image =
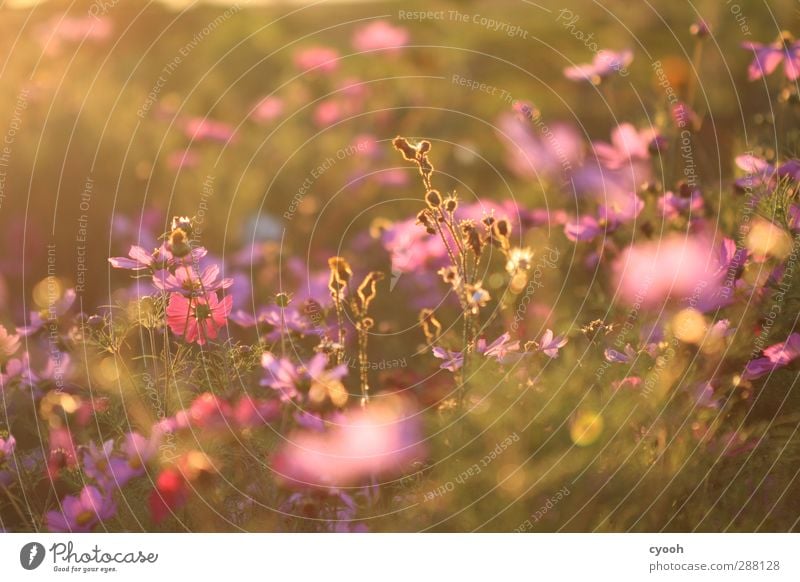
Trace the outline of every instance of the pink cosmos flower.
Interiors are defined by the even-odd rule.
[[[588,216],[578,217],[577,221],[566,223],[564,227],[565,234],[571,241],[587,241],[592,240],[601,233],[614,231],[623,224],[633,221],[641,212],[644,208],[644,202],[634,193],[623,194],[619,193],[612,193],[607,204],[601,205],[598,210],[598,217]]]
[[[329,488],[360,484],[372,478],[391,477],[402,473],[416,460],[420,460],[424,454],[424,447],[415,413],[406,402],[396,397],[387,397],[375,400],[368,408],[352,411],[342,416],[338,423],[325,432],[303,431],[290,435],[286,443],[275,456],[273,465],[276,472],[288,485]]]
[[[309,72],[313,71],[323,73],[333,73],[338,67],[339,52],[332,48],[320,46],[303,49],[295,53],[294,58],[294,64],[301,72]]]
[[[672,298],[687,301],[699,310],[707,309],[706,303],[712,300],[720,289],[721,272],[718,251],[706,237],[669,235],[659,240],[636,244],[625,249],[614,266],[618,294],[627,303],[655,307]]]
[[[222,301],[218,300],[216,293],[212,292],[205,297],[201,296],[188,298],[180,293],[171,293],[169,301],[166,309],[167,323],[174,334],[181,336],[189,343],[195,342],[199,345],[204,345],[208,339],[216,339],[219,329],[225,325],[232,308],[232,296],[228,295]]]
[[[574,66],[564,69],[564,75],[569,79],[575,81],[586,81],[596,85],[600,83],[603,79],[617,72],[623,76],[627,75],[627,68],[631,63],[633,59],[633,52],[628,49],[619,52],[615,52],[608,50],[601,50],[595,54],[592,63]]]
[[[771,346],[763,350],[763,357],[752,360],[748,363],[742,376],[745,379],[756,379],[778,368],[786,366],[800,356],[800,333],[792,333],[784,342],[780,342]]]
[[[497,132],[506,150],[507,165],[519,176],[525,178],[539,179],[543,177],[561,180],[581,165],[584,155],[584,144],[579,133],[572,126],[564,124],[552,124],[548,137],[543,135],[541,130],[522,120],[517,115],[509,113],[501,116],[497,123]]]
[[[266,124],[271,122],[280,117],[284,110],[284,103],[282,99],[276,96],[267,96],[258,103],[251,114],[251,119],[257,122]]]
[[[233,279],[229,278],[218,279],[220,269],[218,265],[211,265],[205,268],[199,276],[193,266],[185,265],[180,265],[175,270],[174,274],[165,270],[157,271],[153,277],[154,284],[157,288],[167,292],[176,292],[187,296],[202,295],[230,287],[233,283]]]
[[[357,29],[353,36],[352,43],[355,49],[362,52],[380,50],[387,50],[391,52],[396,52],[408,43],[409,35],[408,30],[402,27],[398,27],[394,26],[385,20],[378,20]]]
[[[754,59],[748,69],[748,77],[751,82],[764,76],[772,74],[783,61],[784,65],[784,72],[787,79],[793,81],[800,77],[800,41],[795,41],[784,33],[780,38],[770,45],[752,42],[743,42],[741,47],[754,53]]]
[[[83,488],[78,496],[66,496],[61,503],[61,511],[48,511],[44,518],[48,528],[51,532],[89,532],[100,522],[111,518],[116,512],[116,507],[110,495],[104,494],[95,486],[88,485]]]
[[[320,127],[326,127],[335,123],[341,119],[343,115],[342,108],[339,102],[333,99],[328,99],[318,104],[314,111],[313,116],[316,125]]]

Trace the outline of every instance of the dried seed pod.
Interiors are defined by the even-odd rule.
[[[472,223],[462,224],[462,231],[465,236],[467,244],[474,253],[476,257],[480,257],[481,255],[483,243],[477,229]]]
[[[442,203],[442,199],[441,195],[438,190],[429,190],[425,196],[425,200],[430,209],[437,209],[441,207]]]
[[[429,309],[421,309],[419,316],[419,320],[424,334],[428,343],[434,343],[440,336],[443,328],[441,324],[435,316],[433,310]]]
[[[444,207],[447,212],[452,213],[457,209],[458,205],[458,200],[453,196],[449,196],[451,197],[446,198],[444,202]]]
[[[417,149],[412,146],[409,143],[406,138],[400,137],[402,136],[397,136],[392,142],[395,149],[401,152],[404,158],[409,161],[417,161]]]
[[[376,284],[384,278],[384,273],[377,271],[373,271],[366,276],[358,288],[357,292],[361,305],[362,312],[366,313],[372,300],[374,299],[377,294]]]
[[[349,283],[352,277],[352,270],[349,264],[342,256],[330,257],[328,261],[331,273],[330,274],[329,288],[332,293],[339,297]]]

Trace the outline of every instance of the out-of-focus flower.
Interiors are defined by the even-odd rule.
[[[756,261],[763,261],[769,257],[774,257],[780,260],[784,259],[791,251],[793,242],[791,236],[783,229],[770,221],[759,218],[751,223],[744,243]]]
[[[313,114],[314,122],[320,127],[326,127],[335,123],[341,119],[343,113],[341,104],[337,101],[333,99],[327,99],[318,104]]]
[[[44,518],[48,528],[51,532],[89,532],[100,522],[111,518],[116,512],[116,507],[110,495],[104,494],[95,486],[88,485],[83,488],[78,496],[66,496],[61,503],[61,511],[48,511]]]
[[[109,461],[111,473],[113,477],[112,483],[121,488],[131,480],[144,474],[146,464],[155,457],[160,441],[160,434],[157,430],[151,437],[147,438],[136,432],[131,432],[126,435],[118,455],[111,457]]]
[[[273,469],[287,485],[305,487],[338,487],[358,484],[373,478],[388,478],[399,474],[424,455],[424,448],[415,414],[406,402],[396,397],[388,397],[371,403],[369,408],[351,411],[341,417],[339,421],[326,432],[298,432],[290,436],[274,458]]]
[[[588,215],[578,217],[576,221],[564,223],[564,232],[568,239],[578,242],[592,240],[603,232],[610,233],[624,224],[632,221],[638,217],[644,207],[644,202],[634,193],[623,194],[614,192],[609,198],[608,203],[600,206],[598,210],[598,218]]]
[[[748,363],[742,376],[745,379],[756,379],[778,368],[786,366],[800,356],[800,333],[792,333],[785,341],[774,344],[763,350],[763,357],[752,360]]]
[[[485,338],[480,338],[476,343],[475,349],[476,353],[492,358],[502,364],[517,360],[520,349],[520,345],[519,341],[511,341],[510,333],[506,332],[487,345]],[[432,349],[433,356],[444,361],[440,368],[454,372],[463,366],[464,358],[463,352],[451,351],[437,346]]]
[[[497,122],[497,133],[506,149],[507,163],[516,174],[523,178],[540,179],[544,178],[561,181],[566,178],[581,165],[584,155],[584,145],[580,135],[574,127],[564,124],[554,124],[548,127],[547,135],[540,129],[512,114],[503,114]]]
[[[75,301],[77,296],[75,290],[71,288],[65,290],[63,294],[59,298],[52,301],[46,308],[41,311],[32,311],[29,315],[29,319],[24,326],[18,328],[19,334],[23,336],[29,336],[44,328],[48,320],[53,320],[62,316],[71,308]]]
[[[506,266],[506,271],[512,275],[518,272],[523,272],[529,270],[531,266],[534,253],[529,247],[522,248],[518,247],[513,247],[508,254],[508,260]]]
[[[185,477],[177,468],[170,467],[161,471],[156,480],[156,486],[149,498],[149,504],[151,517],[155,523],[159,523],[165,519],[168,515],[186,503],[189,491]]]
[[[774,165],[759,157],[750,154],[746,154],[735,157],[735,164],[747,174],[735,181],[736,186],[743,190],[752,190],[761,187],[772,188],[778,179],[787,177],[795,181],[800,181],[800,160],[792,159],[778,165]]]
[[[333,73],[338,67],[339,52],[332,48],[320,46],[303,49],[295,53],[294,58],[294,64],[301,72],[308,72]]]
[[[233,279],[229,278],[218,279],[220,271],[219,265],[211,265],[205,268],[199,276],[194,267],[189,265],[180,265],[175,270],[174,274],[165,270],[157,271],[153,276],[153,281],[156,288],[168,292],[177,292],[188,297],[206,294],[230,287],[233,283]]]
[[[234,141],[236,136],[234,128],[230,125],[226,123],[205,118],[188,118],[183,125],[183,130],[186,137],[193,141],[212,141],[225,144]]]
[[[195,342],[199,345],[204,345],[208,339],[216,339],[219,329],[225,325],[232,306],[232,298],[229,294],[220,302],[215,293],[211,293],[206,296],[200,296],[188,298],[179,293],[171,293],[166,310],[167,323],[174,334],[183,337],[189,343]]]
[[[257,122],[266,124],[271,122],[281,116],[284,110],[284,101],[280,98],[276,96],[267,96],[258,103],[251,114],[251,119]]]
[[[783,32],[776,41],[768,45],[752,42],[743,42],[741,47],[754,53],[754,59],[748,69],[748,77],[751,82],[764,76],[772,74],[783,61],[784,65],[784,72],[787,79],[793,81],[800,77],[800,41],[795,41],[789,33]]]
[[[596,53],[591,63],[574,66],[564,69],[564,74],[566,78],[575,81],[585,81],[597,85],[601,83],[604,78],[616,73],[626,77],[628,73],[627,68],[631,63],[633,59],[633,52],[628,49],[622,51],[618,52],[607,50],[601,50]]]
[[[578,446],[588,446],[594,443],[601,435],[604,427],[604,422],[603,418],[600,414],[590,411],[581,411],[575,415],[570,424],[570,436],[572,441]]]
[[[604,356],[607,361],[611,363],[629,363],[635,360],[637,356],[637,352],[630,344],[626,344],[622,352],[612,348],[607,348],[604,352]]]
[[[672,298],[689,302],[691,306],[704,310],[710,307],[705,305],[719,292],[721,275],[718,253],[709,240],[699,235],[682,236],[678,235],[669,235],[660,240],[636,244],[625,249],[614,266],[618,294],[627,303],[655,307]]]
[[[0,466],[13,456],[16,445],[16,441],[13,435],[9,435],[6,439],[0,437]]]
[[[0,359],[8,358],[16,353],[20,345],[20,338],[19,334],[10,334],[4,326],[0,323]]]
[[[285,358],[278,358],[270,352],[265,352],[262,356],[262,366],[266,373],[260,384],[278,391],[284,401],[303,398],[315,384],[324,388],[334,383],[338,383],[347,373],[347,366],[343,364],[328,369],[329,359],[327,354],[318,353],[307,362],[297,366]]]
[[[64,427],[58,427],[50,429],[49,440],[49,453],[47,461],[47,467],[48,473],[51,479],[57,478],[62,469],[73,469],[77,464],[77,455],[72,435],[69,429]]]
[[[674,220],[685,213],[695,217],[703,210],[704,206],[702,195],[698,189],[692,189],[688,197],[677,195],[670,191],[665,192],[663,196],[658,199],[658,207],[663,216],[668,220]]]
[[[603,166],[609,169],[614,170],[625,168],[636,162],[649,160],[651,146],[658,135],[657,129],[651,127],[639,131],[631,123],[622,123],[612,130],[610,143],[602,142],[593,142],[593,146],[596,157]]]
[[[113,27],[110,19],[91,16],[74,17],[62,15],[56,15],[41,26],[36,31],[37,38],[44,48],[45,52],[54,55],[59,54],[64,43],[102,42],[110,37]]]
[[[260,309],[255,316],[241,309],[231,313],[230,320],[244,328],[254,327],[260,324],[264,324],[264,337],[269,341],[279,340],[282,335],[290,333],[305,335],[309,334],[322,335],[326,332],[327,326],[321,313],[311,317],[306,317],[298,308],[291,306],[283,308],[275,306]]]
[[[182,149],[170,153],[167,158],[167,164],[170,169],[175,170],[179,170],[185,168],[192,168],[197,166],[200,161],[200,157],[197,153],[190,149]]]
[[[360,27],[355,31],[352,41],[353,47],[358,51],[367,51],[386,50],[390,52],[396,52],[408,43],[409,35],[408,30],[402,27],[394,26],[386,20],[379,20]]]

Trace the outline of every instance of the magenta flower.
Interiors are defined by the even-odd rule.
[[[575,81],[586,81],[596,85],[600,84],[603,79],[615,73],[618,73],[625,77],[628,73],[627,68],[631,63],[633,59],[633,52],[628,49],[619,52],[615,52],[608,50],[601,50],[595,54],[592,63],[578,65],[564,69],[564,75],[569,79]]]
[[[800,333],[792,333],[785,341],[773,345],[763,350],[763,357],[752,360],[747,364],[744,372],[741,378],[752,380],[760,377],[778,368],[786,366],[800,356]]]
[[[114,448],[114,443],[112,439],[108,439],[101,447],[92,441],[83,449],[81,457],[81,463],[85,474],[96,481],[103,490],[108,490],[112,480],[109,464]]]
[[[609,203],[599,206],[597,218],[588,215],[580,216],[576,221],[565,223],[564,230],[566,237],[574,242],[592,240],[603,232],[612,232],[623,224],[635,220],[644,208],[644,203],[635,193],[621,194],[611,195]]]
[[[394,53],[407,44],[409,37],[408,29],[394,26],[385,20],[378,20],[357,29],[353,36],[352,43],[354,48],[358,51],[364,52],[368,51],[387,50]]]
[[[294,64],[301,72],[309,72],[313,71],[323,73],[333,73],[338,67],[339,52],[332,48],[320,46],[303,49],[295,53],[294,58]]]
[[[748,69],[748,77],[751,82],[764,76],[772,74],[783,61],[784,65],[784,72],[787,79],[792,82],[800,77],[800,42],[793,40],[788,34],[784,33],[773,43],[768,45],[752,42],[743,42],[741,47],[754,53],[754,59]]]
[[[205,268],[199,276],[192,265],[180,265],[175,270],[174,274],[164,270],[158,271],[152,276],[155,287],[167,292],[176,292],[187,296],[202,295],[230,287],[233,283],[233,279],[229,278],[218,279],[220,269],[218,265],[211,265]]]
[[[240,309],[231,314],[230,320],[244,328],[254,327],[260,324],[265,327],[264,336],[268,341],[276,341],[283,335],[290,333],[323,335],[327,328],[327,324],[320,318],[312,323],[298,308],[291,306],[284,308],[273,306],[259,310],[255,316]]]
[[[181,336],[189,343],[195,342],[202,347],[208,340],[217,338],[219,329],[225,325],[232,308],[232,296],[228,295],[222,301],[218,300],[216,293],[211,293],[205,297],[201,296],[188,298],[180,293],[172,293],[166,309],[167,323],[174,334]]]
[[[67,496],[61,501],[61,511],[49,511],[45,516],[46,525],[51,532],[67,532],[74,533],[91,531],[97,524],[114,516],[116,512],[116,507],[110,495],[105,495],[96,487],[88,485],[83,488],[78,496]]]
[[[544,177],[561,180],[581,165],[584,157],[584,144],[579,133],[572,126],[564,124],[552,124],[546,137],[541,130],[522,120],[516,114],[503,114],[497,122],[497,132],[506,150],[507,163],[513,172],[524,178],[540,179]]]
[[[584,215],[578,217],[576,221],[568,222],[564,225],[564,233],[569,240],[576,242],[582,242],[592,240],[602,233],[605,229],[595,217],[590,215]]]

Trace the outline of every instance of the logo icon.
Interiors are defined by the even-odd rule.
[[[37,542],[30,542],[23,546],[20,552],[20,562],[23,568],[27,570],[33,570],[41,565],[45,557],[45,549],[43,545]]]

